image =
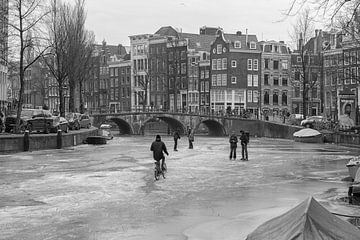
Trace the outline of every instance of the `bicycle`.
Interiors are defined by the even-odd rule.
[[[154,174],[155,180],[159,180],[160,179],[160,175],[162,175],[165,180],[165,173],[167,170],[166,163],[163,164],[163,168],[161,170],[160,167],[160,161],[156,161],[154,162],[155,164]]]

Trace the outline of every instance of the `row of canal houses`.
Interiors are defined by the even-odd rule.
[[[97,45],[96,63],[90,78],[85,84],[85,107],[90,112],[110,112],[151,110],[211,113],[225,113],[231,110],[232,114],[239,114],[245,110],[254,116],[279,115],[290,113],[303,113],[303,86],[309,88],[305,97],[307,104],[307,115],[317,115],[334,116],[341,113],[340,96],[352,104],[354,115],[358,104],[358,77],[360,51],[352,39],[336,32],[323,32],[317,29],[314,36],[305,43],[300,35],[297,49],[291,52],[288,46],[283,41],[258,41],[256,35],[240,32],[231,34],[225,33],[221,28],[201,27],[199,34],[185,33],[169,26],[161,28],[153,34],[130,35],[130,50],[122,46]],[[302,84],[303,61],[300,54],[302,48],[306,50],[307,58],[306,71],[308,83]]]

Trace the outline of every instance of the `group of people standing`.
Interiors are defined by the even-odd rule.
[[[249,142],[249,134],[246,132],[242,130],[240,132],[240,137],[239,137],[242,149],[242,156],[241,160],[248,161],[248,155],[247,146]],[[238,140],[238,138],[234,131],[233,131],[231,135],[229,140],[230,144],[230,160],[234,159],[235,161],[236,159],[236,152]]]
[[[235,161],[236,159],[236,151],[238,142],[240,139],[240,143],[242,148],[242,156],[241,160],[248,161],[248,155],[247,146],[249,142],[249,133],[242,130],[241,130],[239,140],[238,140],[238,137],[233,130],[229,140],[230,144],[230,160],[234,159]],[[151,151],[153,151],[153,156],[154,160],[158,161],[162,160],[161,164],[162,168],[162,170],[165,162],[165,158],[164,154],[169,155],[166,148],[165,143],[161,141],[161,139],[160,135],[156,135],[156,139],[152,144],[150,150]],[[193,149],[194,134],[193,130],[189,127],[188,132],[189,149]],[[173,135],[174,141],[174,151],[177,151],[178,141],[181,138],[178,130],[175,130]]]

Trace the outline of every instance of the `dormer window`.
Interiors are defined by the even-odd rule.
[[[256,49],[256,42],[250,42],[250,49]]]
[[[219,44],[217,46],[217,54],[222,54],[222,46],[223,45]]]
[[[235,41],[234,46],[234,48],[241,48],[241,42],[239,41]]]

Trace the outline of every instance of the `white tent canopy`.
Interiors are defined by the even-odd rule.
[[[360,230],[355,226],[333,215],[317,202],[314,198],[311,197],[284,214],[266,222],[253,231],[245,240],[324,240],[360,240]]]

